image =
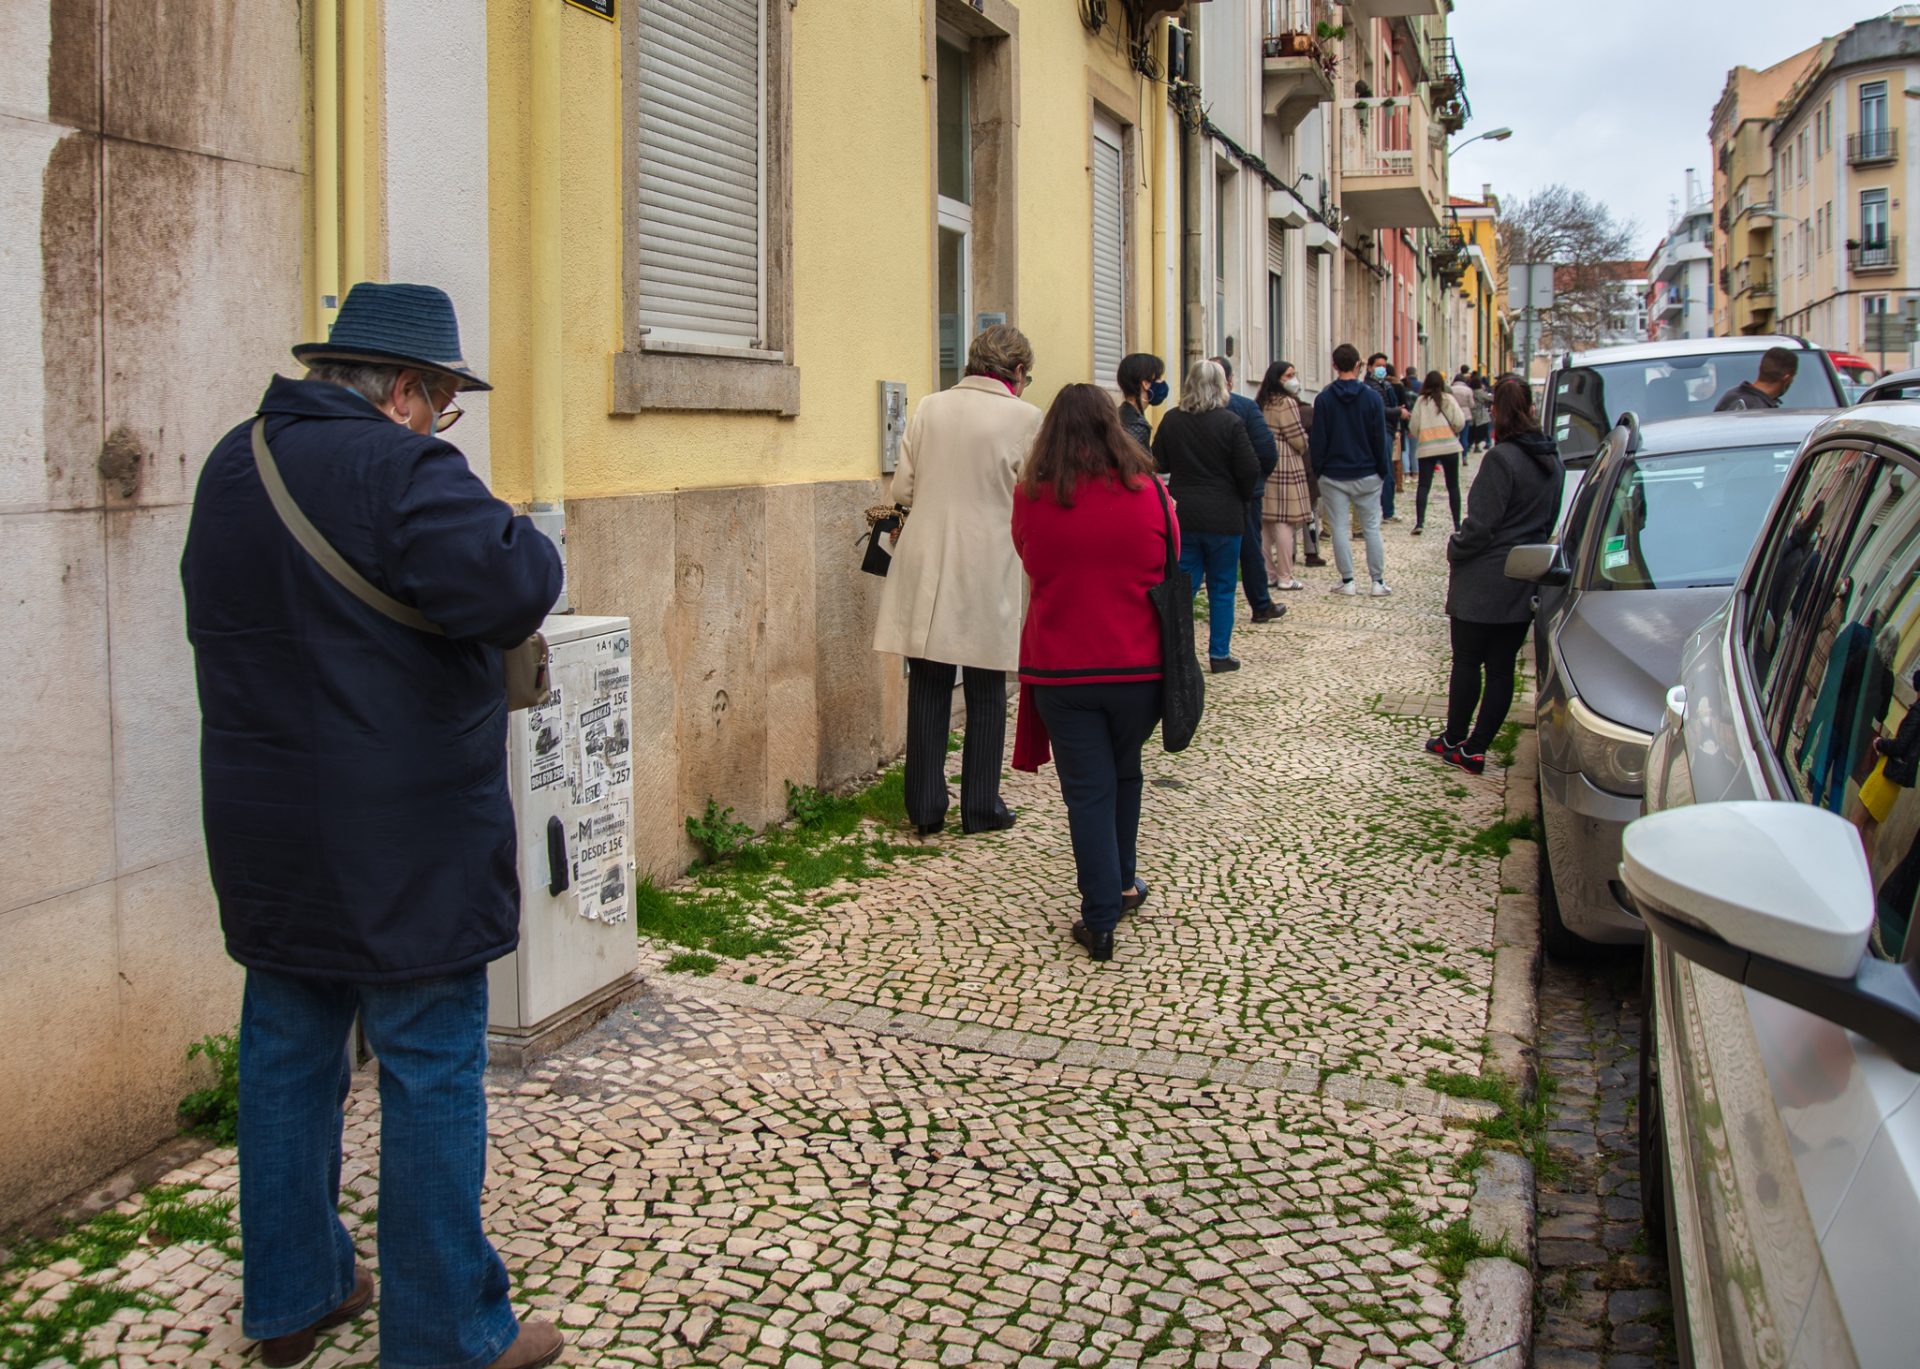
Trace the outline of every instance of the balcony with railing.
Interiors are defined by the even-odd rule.
[[[1415,97],[1402,96],[1338,101],[1340,169],[1339,200],[1344,214],[1362,228],[1440,228],[1445,191],[1444,143],[1436,138],[1432,119],[1423,100]]]
[[[1897,130],[1890,128],[1870,130],[1849,136],[1847,140],[1847,157],[1850,165],[1858,166],[1894,162],[1897,158]]]
[[[1333,24],[1332,0],[1264,0],[1263,68],[1262,79],[1263,110],[1278,121],[1281,133],[1291,133],[1315,107],[1334,100],[1337,42],[1320,35]]]
[[[1889,239],[1849,244],[1847,250],[1850,271],[1855,274],[1867,274],[1890,273],[1898,270],[1897,240]]]
[[[1447,11],[1447,0],[1345,0],[1349,17],[1362,22],[1373,19],[1412,18],[1441,18]]]
[[[1464,72],[1453,39],[1442,37],[1430,43],[1428,62],[1429,77],[1428,89],[1436,123],[1448,134],[1458,133],[1472,116]]]
[[[1734,270],[1734,293],[1736,297],[1745,296],[1753,305],[1771,305],[1774,289],[1771,262],[1767,258],[1751,257],[1738,262]]]

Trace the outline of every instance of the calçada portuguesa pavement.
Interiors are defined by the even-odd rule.
[[[1443,1233],[1466,1215],[1479,1136],[1467,1124],[1492,1106],[1426,1088],[1429,1071],[1479,1072],[1487,1033],[1499,860],[1467,840],[1504,816],[1500,771],[1470,778],[1423,755],[1421,703],[1445,690],[1444,536],[1413,537],[1389,527],[1391,599],[1328,597],[1332,571],[1316,571],[1277,625],[1236,629],[1240,673],[1211,678],[1207,723],[1187,754],[1150,753],[1140,852],[1153,898],[1121,931],[1116,961],[1095,966],[1065,935],[1075,909],[1073,866],[1053,771],[1008,781],[1019,825],[1000,835],[941,838],[939,854],[852,886],[784,956],[728,961],[706,979],[658,973],[668,952],[641,943],[650,990],[569,1048],[493,1085],[487,1222],[516,1278],[516,1304],[567,1329],[567,1364],[816,1366],[1445,1364],[1457,1361],[1459,1269]],[[120,1311],[88,1344],[121,1363],[243,1364],[237,1263],[210,1245],[139,1246],[90,1279],[141,1288],[164,1308]],[[369,1071],[349,1100],[344,1211],[364,1259],[373,1262],[379,1148],[376,1093]],[[224,1197],[236,1188],[234,1153],[215,1149],[167,1178]],[[324,1341],[318,1366],[375,1364],[372,1316]],[[44,1308],[72,1293],[73,1265],[33,1275]]]

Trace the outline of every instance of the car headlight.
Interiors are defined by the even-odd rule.
[[[1652,739],[1648,734],[1613,722],[1595,713],[1577,698],[1573,698],[1568,709],[1570,731],[1582,773],[1598,788],[1623,795],[1638,795],[1644,791],[1649,747]]]

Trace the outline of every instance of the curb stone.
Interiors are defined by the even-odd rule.
[[[1484,1242],[1505,1244],[1513,1258],[1481,1258],[1469,1263],[1459,1289],[1459,1311],[1465,1328],[1454,1350],[1459,1363],[1482,1369],[1521,1369],[1529,1362],[1532,1340],[1536,1183],[1531,1164],[1521,1155],[1494,1151],[1476,1173],[1475,1190],[1469,1205],[1469,1226]],[[1535,841],[1514,841],[1499,873],[1503,891],[1497,903],[1494,938],[1494,967],[1484,1070],[1505,1079],[1523,1099],[1531,1096],[1537,1084],[1540,856]],[[1523,730],[1503,784],[1508,818],[1530,817],[1537,826],[1537,734]]]

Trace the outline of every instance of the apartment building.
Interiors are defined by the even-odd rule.
[[[1713,209],[1689,168],[1683,204],[1648,263],[1647,338],[1655,341],[1705,338],[1713,335],[1715,292],[1713,257]]]
[[[1452,331],[1449,359],[1454,370],[1463,363],[1491,378],[1507,370],[1512,361],[1512,331],[1507,302],[1505,270],[1498,242],[1499,201],[1489,184],[1479,200],[1449,197],[1449,216],[1461,248],[1462,268],[1448,296]]]
[[[1907,206],[1920,202],[1920,158],[1913,151],[1920,129],[1920,86],[1920,6],[1908,5],[1885,16],[1864,21],[1822,44],[1815,60],[1782,99],[1771,129],[1772,179],[1779,218],[1775,266],[1779,327],[1831,348],[1857,353],[1882,370],[1907,365],[1912,353],[1907,324],[1920,309],[1920,267],[1914,263]]]
[[[1717,288],[1714,333],[1721,336],[1772,332],[1777,324],[1773,264],[1775,225],[1770,127],[1781,101],[1817,58],[1821,45],[1816,45],[1759,71],[1742,65],[1730,70],[1710,122],[1709,136],[1714,155],[1712,204],[1718,231],[1714,246],[1714,269]]]

